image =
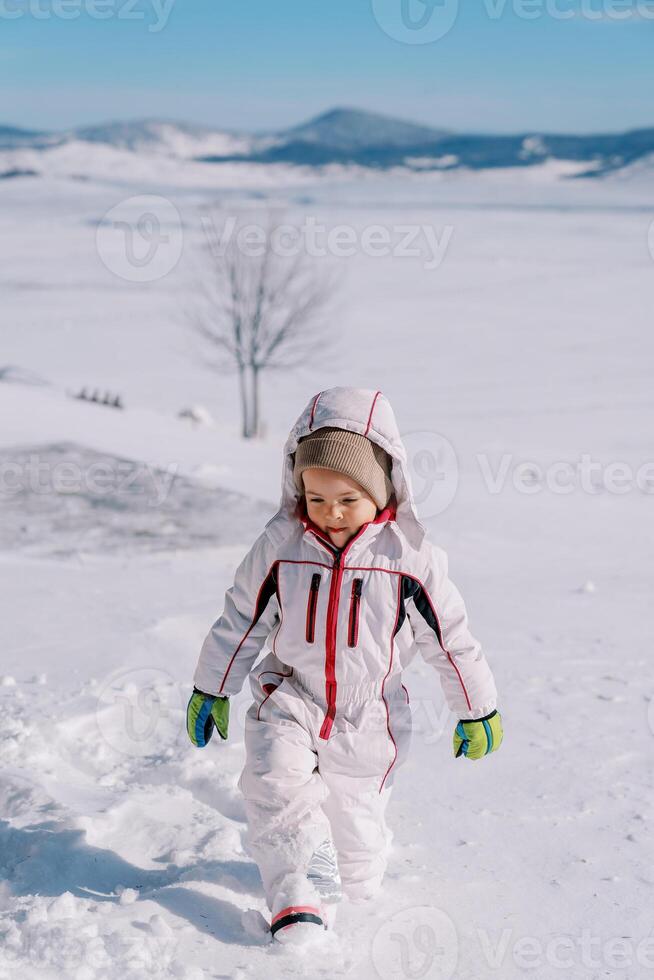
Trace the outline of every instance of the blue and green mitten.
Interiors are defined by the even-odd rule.
[[[453,749],[455,757],[464,756],[470,759],[478,759],[498,749],[503,739],[503,730],[501,717],[496,709],[489,714],[479,719],[459,721],[454,732],[453,743]]]
[[[212,738],[214,726],[223,739],[227,739],[229,718],[229,697],[209,695],[195,688],[187,706],[187,733],[192,743],[197,747],[204,747]]]

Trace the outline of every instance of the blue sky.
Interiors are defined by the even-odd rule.
[[[503,132],[531,129],[588,132],[654,125],[654,0],[469,0],[432,0],[432,11],[419,0],[140,0],[79,0],[0,0],[0,123],[51,129],[107,120],[157,116],[205,123],[233,129],[263,130],[291,125],[334,106],[357,106],[452,129]],[[427,43],[405,43],[404,36],[414,40],[458,12],[445,36]],[[577,16],[564,20],[547,12],[573,10]],[[403,28],[400,16],[402,2],[413,22]],[[615,9],[628,10],[628,20],[613,19]],[[422,34],[417,27],[421,16],[428,18]]]

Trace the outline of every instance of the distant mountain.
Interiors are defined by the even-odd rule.
[[[305,143],[323,146],[346,152],[359,151],[371,146],[404,147],[424,143],[437,141],[447,134],[446,131],[407,122],[381,114],[348,108],[335,108],[312,119],[305,123],[277,134],[279,138],[283,137],[290,143]]]
[[[534,132],[505,136],[486,134],[459,134],[409,123],[379,114],[350,109],[335,109],[298,126],[277,133],[268,146],[253,147],[248,154],[200,157],[205,163],[245,160],[262,164],[283,163],[313,167],[335,164],[360,166],[374,169],[405,168],[421,171],[465,168],[475,170],[532,166],[549,160],[568,161],[579,164],[577,176],[599,176],[622,168],[654,152],[654,128],[618,134],[582,135],[559,135]]]
[[[56,141],[56,137],[44,132],[23,129],[11,126],[4,126],[0,125],[0,149],[13,149],[23,147],[40,147],[48,145],[52,145],[53,140]]]
[[[334,164],[380,170],[403,168],[411,172],[461,169],[480,170],[514,167],[526,168],[549,162],[569,162],[566,172],[575,176],[602,176],[654,157],[654,128],[615,134],[575,135],[529,132],[507,136],[455,133],[353,108],[334,108],[302,124],[272,133],[244,134],[170,120],[154,119],[116,121],[59,132],[30,131],[8,126],[0,127],[0,151],[40,151],[80,144],[71,151],[78,160],[77,174],[83,175],[90,156],[83,148],[103,147],[136,154],[143,160],[164,156],[172,167],[178,162],[274,164],[319,168]],[[39,168],[40,152],[23,159],[10,152],[4,155],[5,169]]]
[[[135,152],[154,152],[185,158],[205,153],[224,154],[243,154],[261,146],[262,142],[249,135],[236,134],[197,124],[191,124],[170,120],[144,119],[140,120],[110,122],[103,124],[76,128],[67,134],[69,138],[92,143],[100,143]]]
[[[196,138],[204,136],[213,130],[208,127],[165,120],[151,119],[124,121],[111,121],[106,123],[75,128],[69,132],[77,139],[94,143],[104,143],[117,147],[137,151],[166,142],[166,134],[171,128],[179,134]]]

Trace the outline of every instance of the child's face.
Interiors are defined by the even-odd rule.
[[[332,543],[341,548],[352,536],[356,534],[363,524],[372,520],[377,516],[377,507],[374,500],[361,486],[346,475],[330,470],[315,467],[306,469],[302,472],[308,516],[324,531],[328,534]]]

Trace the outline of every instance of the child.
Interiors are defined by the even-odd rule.
[[[477,641],[470,634],[462,597],[448,577],[446,552],[427,541],[413,502],[405,452],[391,406],[381,392],[338,386],[315,395],[295,424],[285,445],[281,505],[236,571],[234,584],[226,593],[224,610],[204,641],[194,678],[195,689],[188,706],[188,733],[195,746],[205,746],[215,726],[226,739],[230,696],[239,692],[248,674],[254,701],[247,713],[245,731],[246,762],[238,783],[245,800],[249,850],[259,866],[275,939],[302,943],[326,927],[342,890],[352,902],[372,898],[382,883],[391,836],[384,818],[394,774],[407,755],[411,734],[411,712],[401,674],[417,650],[438,672],[447,702],[459,720],[454,735],[454,754],[476,759],[498,748],[503,736],[492,673]],[[272,647],[255,669],[255,661],[270,636]]]

